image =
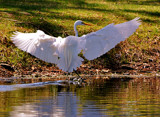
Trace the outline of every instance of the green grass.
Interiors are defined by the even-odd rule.
[[[30,69],[33,64],[37,66],[40,65],[49,65],[46,63],[41,61],[30,55],[26,53],[21,51],[14,46],[10,40],[10,36],[12,35],[14,31],[27,32],[32,32],[38,29],[42,30],[46,33],[55,36],[60,36],[65,37],[69,35],[74,35],[73,26],[74,22],[79,19],[94,24],[93,26],[89,27],[85,26],[78,28],[80,35],[95,31],[111,23],[118,24],[132,19],[136,17],[140,17],[142,21],[142,24],[136,32],[128,39],[125,42],[121,43],[109,52],[103,56],[89,63],[93,64],[97,64],[104,67],[116,65],[120,63],[137,62],[141,61],[142,62],[148,61],[149,58],[153,58],[155,61],[159,62],[158,57],[159,59],[160,49],[160,1],[158,0],[150,1],[152,0],[76,0],[13,0],[0,0],[0,62],[5,62],[13,66],[18,69],[21,68],[26,68]],[[116,56],[119,55],[119,57]]]

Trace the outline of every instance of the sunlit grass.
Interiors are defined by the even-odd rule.
[[[150,0],[121,0],[84,0],[75,1],[69,0],[35,0],[37,1],[29,0],[0,0],[0,50],[1,54],[0,58],[0,62],[5,62],[16,67],[23,67],[32,66],[33,62],[36,66],[37,61],[35,62],[37,59],[28,54],[23,52],[19,50],[14,46],[10,40],[10,36],[12,35],[14,31],[27,32],[32,32],[38,29],[42,30],[46,33],[55,36],[60,36],[65,37],[69,35],[74,35],[73,26],[74,22],[79,19],[94,24],[93,26],[89,27],[88,26],[78,27],[79,33],[81,35],[89,33],[98,30],[111,23],[118,24],[132,19],[136,17],[140,17],[142,21],[142,24],[136,32],[124,42],[120,44],[115,48],[110,51],[110,52],[94,61],[90,62],[93,63],[95,62],[101,64],[103,63],[98,61],[104,61],[104,68],[110,64],[123,63],[139,61],[145,61],[149,58],[153,57],[150,53],[154,48],[159,54],[160,48],[160,38],[159,40],[160,32],[160,18],[159,20],[160,12],[159,1],[154,0],[152,3]],[[122,55],[119,58],[115,58],[116,54]]]

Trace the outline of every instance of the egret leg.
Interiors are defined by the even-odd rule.
[[[73,71],[76,73],[79,78],[80,78],[80,76],[75,69]]]
[[[74,83],[76,84],[80,84],[84,81],[83,80],[77,72],[76,70],[72,70],[77,74],[78,78],[75,77],[73,80]]]

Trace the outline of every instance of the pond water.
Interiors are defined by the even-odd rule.
[[[60,82],[44,82],[24,84],[0,85],[0,117],[104,117],[131,116],[129,117],[136,116],[144,117],[148,116],[150,117],[153,116],[160,116],[160,78],[117,78],[107,79],[103,78],[95,79],[90,78],[87,82],[79,85],[64,83]]]

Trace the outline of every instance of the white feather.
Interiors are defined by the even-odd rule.
[[[115,47],[121,41],[123,41],[135,32],[138,27],[139,27],[140,23],[138,20],[140,18],[136,18],[132,20],[127,22],[115,25],[114,24],[110,24],[105,27],[104,28],[99,30],[95,32],[90,33],[84,36],[82,36],[82,39],[87,41],[86,42],[85,47],[83,52],[86,59],[91,60],[92,60],[104,54],[110,50],[111,49]]]
[[[58,67],[64,71],[68,72],[72,72],[72,71],[77,69],[82,63],[83,59],[77,55],[82,51],[83,51],[84,56],[89,60],[95,59],[96,58],[104,54],[108,51],[113,48],[121,41],[123,41],[135,32],[138,27],[139,27],[140,23],[138,20],[140,18],[136,18],[132,20],[127,22],[115,25],[114,24],[110,24],[102,29],[99,30],[95,32],[90,33],[81,37],[78,37],[78,32],[76,28],[77,25],[82,25],[86,24],[84,23],[80,20],[76,21],[74,25],[74,29],[76,32],[76,36],[69,36],[65,38],[58,37],[58,38],[53,37],[46,34],[43,31],[39,30],[35,33],[25,33],[15,32],[11,39],[12,39],[13,43],[20,49],[27,52],[40,59],[50,63],[56,63]]]
[[[11,39],[13,42],[18,48],[31,54],[38,58],[47,62],[53,63],[57,63],[58,58],[59,57],[52,54],[57,51],[57,47],[51,48],[51,46],[55,46],[53,44],[55,43],[57,39],[54,37],[50,37],[52,36],[47,35],[42,31],[39,30],[35,33],[23,33],[17,32],[13,33],[16,34],[12,36]]]

